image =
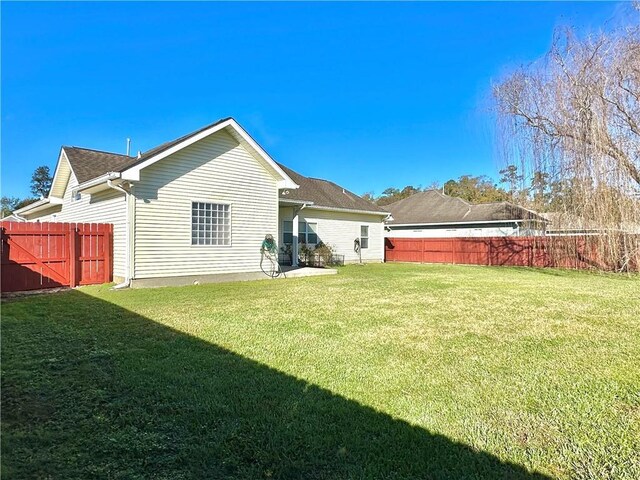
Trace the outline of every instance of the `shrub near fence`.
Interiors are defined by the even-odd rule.
[[[540,267],[556,267],[582,269],[618,270],[622,266],[612,263],[602,256],[598,236],[563,236],[541,237],[465,237],[443,238],[385,238],[385,261],[392,262],[441,263]],[[627,266],[627,270],[638,270],[637,261],[631,261]]]
[[[103,283],[112,281],[113,228],[111,224],[41,222],[43,223],[19,222],[0,222],[1,236],[1,280],[0,287],[3,292],[8,292]]]

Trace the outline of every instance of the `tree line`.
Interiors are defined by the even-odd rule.
[[[0,201],[1,205],[1,217],[3,218],[9,216],[14,211],[47,196],[51,187],[53,178],[52,177],[48,166],[40,166],[35,169],[32,175],[30,187],[31,196],[23,198],[16,197],[2,196]]]
[[[558,201],[565,195],[570,185],[561,181],[551,181],[548,174],[543,171],[537,171],[528,179],[520,173],[517,165],[511,164],[499,171],[500,179],[496,183],[491,177],[484,175],[477,176],[469,175],[463,175],[455,179],[451,179],[443,184],[436,182],[432,183],[426,187],[408,185],[401,189],[390,186],[377,196],[372,192],[365,193],[363,197],[381,206],[388,205],[420,192],[430,190],[437,190],[448,196],[460,198],[472,204],[476,204],[508,201],[541,211],[551,211],[558,206]]]

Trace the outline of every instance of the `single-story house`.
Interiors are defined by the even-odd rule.
[[[437,190],[428,190],[384,206],[392,214],[386,222],[386,237],[402,238],[477,237],[543,235],[545,220],[534,212],[508,202],[489,203],[473,205],[459,198],[448,196]]]
[[[547,212],[541,214],[547,222],[546,227],[546,234],[551,236],[594,235],[600,234],[602,230],[592,221],[580,218],[574,215],[562,212]]]
[[[305,177],[275,162],[233,118],[226,118],[136,156],[131,156],[76,147],[61,147],[50,193],[47,197],[18,210],[16,214],[30,221],[101,222],[114,224],[114,277],[123,282],[181,276],[180,282],[207,281],[209,276],[260,271],[260,246],[266,234],[272,234],[283,248],[292,251],[295,265],[300,242],[312,247],[321,241],[350,262],[360,260],[353,248],[355,238],[360,241],[362,261],[381,263],[384,259],[384,218],[389,214],[381,208],[329,181]]]
[[[600,235],[606,233],[612,226],[602,226],[592,219],[584,218],[568,212],[559,211],[555,212],[548,212],[539,214],[547,220],[546,229],[547,236],[571,236]],[[626,221],[615,225],[613,228],[619,232],[634,235],[640,234],[640,224],[632,221]]]

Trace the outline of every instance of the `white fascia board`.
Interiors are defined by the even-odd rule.
[[[127,169],[122,172],[122,178],[126,180],[139,181],[140,177],[140,171],[156,162],[185,148],[225,128],[230,127],[234,129],[251,147],[255,149],[258,153],[282,178],[277,183],[278,188],[290,188],[295,189],[299,187],[277,164],[248,134],[235,120],[230,119],[223,122],[203,131],[164,151],[159,153],[144,161]]]
[[[277,181],[277,185],[278,189],[288,188],[295,189],[299,188],[299,185],[295,184],[287,175],[287,179],[284,179]],[[282,174],[286,175],[283,171]],[[277,163],[276,166],[277,168]]]
[[[299,187],[280,167],[260,145],[256,142],[252,138],[235,120],[231,118],[222,124],[227,124],[236,130],[245,141],[258,152],[263,159],[283,178],[277,182],[278,188],[286,188],[297,189]]]
[[[310,206],[314,205],[314,202],[303,200],[295,200],[283,199],[279,199],[279,203],[281,204],[290,205],[305,205]]]
[[[136,182],[140,181],[140,169],[129,169],[121,173],[121,178],[125,180]]]
[[[22,215],[24,213],[31,213],[35,212],[44,208],[48,208],[50,206],[50,202],[49,198],[43,198],[12,212],[18,215]]]
[[[377,212],[373,211],[352,209],[333,207],[329,207],[317,205],[310,205],[306,208],[325,211],[331,211],[347,213],[367,214],[377,216],[386,217],[390,214],[387,212]]]
[[[63,199],[56,197],[46,197],[48,198],[43,198],[12,212],[18,215],[22,215],[24,213],[34,213],[41,210],[49,208],[56,205],[63,205]]]
[[[91,191],[97,191],[108,188],[107,181],[110,180],[114,180],[120,178],[120,173],[116,172],[109,172],[105,174],[78,185],[73,190],[77,192],[84,192],[91,193]]]
[[[526,220],[520,219],[507,219],[505,220],[479,221],[450,222],[420,222],[400,224],[390,224],[386,225],[390,228],[397,227],[414,227],[429,226],[452,225],[479,224],[490,224],[510,222],[520,223]]]

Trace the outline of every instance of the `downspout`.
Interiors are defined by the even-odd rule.
[[[297,218],[300,211],[307,207],[307,203],[303,203],[301,207],[298,208],[294,207],[292,220],[293,226],[293,238],[295,239],[294,243],[294,247],[292,250],[292,266],[296,267],[298,266],[299,244],[299,226]]]
[[[131,262],[130,247],[131,239],[130,214],[129,201],[131,193],[127,190],[118,185],[114,185],[111,179],[107,179],[107,185],[112,189],[123,192],[125,195],[125,236],[126,240],[125,257],[125,277],[123,282],[114,286],[113,289],[120,289],[129,287],[131,282],[130,273],[130,266]]]

